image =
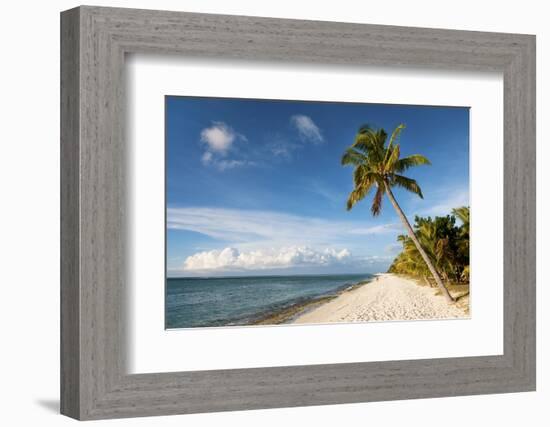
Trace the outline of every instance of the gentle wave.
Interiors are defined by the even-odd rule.
[[[345,275],[271,276],[243,277],[187,278],[168,278],[166,288],[166,329],[204,327],[237,326],[259,324],[272,324],[283,323],[297,314],[359,283],[370,280],[373,276],[369,274],[351,274]]]

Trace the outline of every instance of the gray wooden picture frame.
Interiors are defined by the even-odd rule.
[[[535,36],[234,16],[82,6],[61,13],[61,413],[81,420],[221,411],[527,391],[535,389]],[[486,70],[503,72],[504,85],[504,320],[504,355],[416,360],[128,375],[125,369],[125,297],[126,265],[125,182],[125,97],[124,68],[125,54],[135,52],[205,57],[272,60],[322,64],[407,66],[454,70]]]

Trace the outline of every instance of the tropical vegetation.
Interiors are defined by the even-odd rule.
[[[423,198],[423,194],[419,185],[415,180],[403,175],[408,169],[417,166],[430,164],[429,160],[422,155],[416,154],[401,158],[399,139],[401,133],[405,126],[402,124],[394,129],[388,141],[388,133],[383,129],[378,129],[366,124],[360,127],[353,143],[345,152],[341,160],[342,165],[354,166],[353,175],[354,188],[349,195],[347,203],[347,210],[352,209],[356,203],[364,199],[372,189],[376,189],[371,207],[372,216],[380,215],[384,193],[387,196],[401,220],[406,230],[411,243],[414,247],[439,288],[448,301],[453,302],[454,300],[442,280],[433,259],[422,246],[406,216],[396,200],[392,191],[392,187],[400,187]]]
[[[464,206],[452,210],[452,214],[440,217],[436,216],[435,218],[415,216],[414,232],[419,242],[440,276],[448,283],[468,283],[470,271],[469,260],[469,207]],[[414,243],[407,235],[399,235],[398,240],[402,245],[402,250],[397,256],[389,268],[389,272],[420,278],[429,283],[430,272]]]

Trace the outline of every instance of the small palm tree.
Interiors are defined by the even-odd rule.
[[[462,222],[464,230],[469,233],[470,219],[470,211],[469,206],[463,206],[461,207],[452,209],[452,214],[455,216]]]
[[[468,206],[463,206],[452,210],[453,215],[459,219],[462,223],[460,230],[460,239],[458,243],[458,247],[460,251],[460,254],[463,258],[468,260],[468,265],[464,267],[461,277],[461,279],[465,281],[469,280],[470,273],[469,262],[469,246],[470,214],[470,210]]]
[[[371,189],[376,188],[371,210],[374,217],[381,213],[383,195],[386,194],[404,225],[410,237],[446,299],[450,302],[455,302],[445,286],[430,259],[421,245],[404,213],[397,202],[392,191],[392,187],[397,186],[405,189],[423,198],[422,192],[416,181],[401,174],[411,167],[422,165],[430,165],[429,159],[418,154],[400,158],[400,147],[397,141],[401,132],[405,127],[402,123],[393,131],[389,142],[386,147],[387,134],[384,129],[375,129],[367,125],[362,126],[359,130],[353,145],[346,150],[342,158],[342,165],[350,165],[354,166],[353,178],[354,182],[354,190],[350,193],[347,203],[348,211],[359,201],[365,198]]]

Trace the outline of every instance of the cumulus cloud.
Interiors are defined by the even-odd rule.
[[[349,263],[352,259],[351,252],[347,249],[337,250],[333,248],[327,248],[323,250],[318,250],[306,246],[302,247],[285,247],[277,249],[261,249],[250,251],[241,251],[233,247],[227,247],[222,250],[216,250],[200,252],[186,258],[183,265],[183,270],[189,271],[240,270],[262,270],[314,266],[323,267]]]
[[[223,122],[213,122],[212,126],[204,129],[201,132],[201,141],[206,144],[210,153],[218,153],[225,154],[231,147],[237,136],[236,132],[229,126]]]
[[[237,132],[230,126],[223,122],[213,122],[212,126],[205,128],[201,131],[200,138],[201,142],[205,145],[205,151],[201,158],[202,165],[216,167],[218,170],[223,171],[242,166],[254,164],[244,159],[231,159],[227,158],[228,154],[233,150],[236,140],[247,141],[245,136]]]
[[[315,143],[321,143],[325,140],[320,129],[310,117],[305,115],[293,115],[290,119],[291,124],[294,126],[302,140]]]

